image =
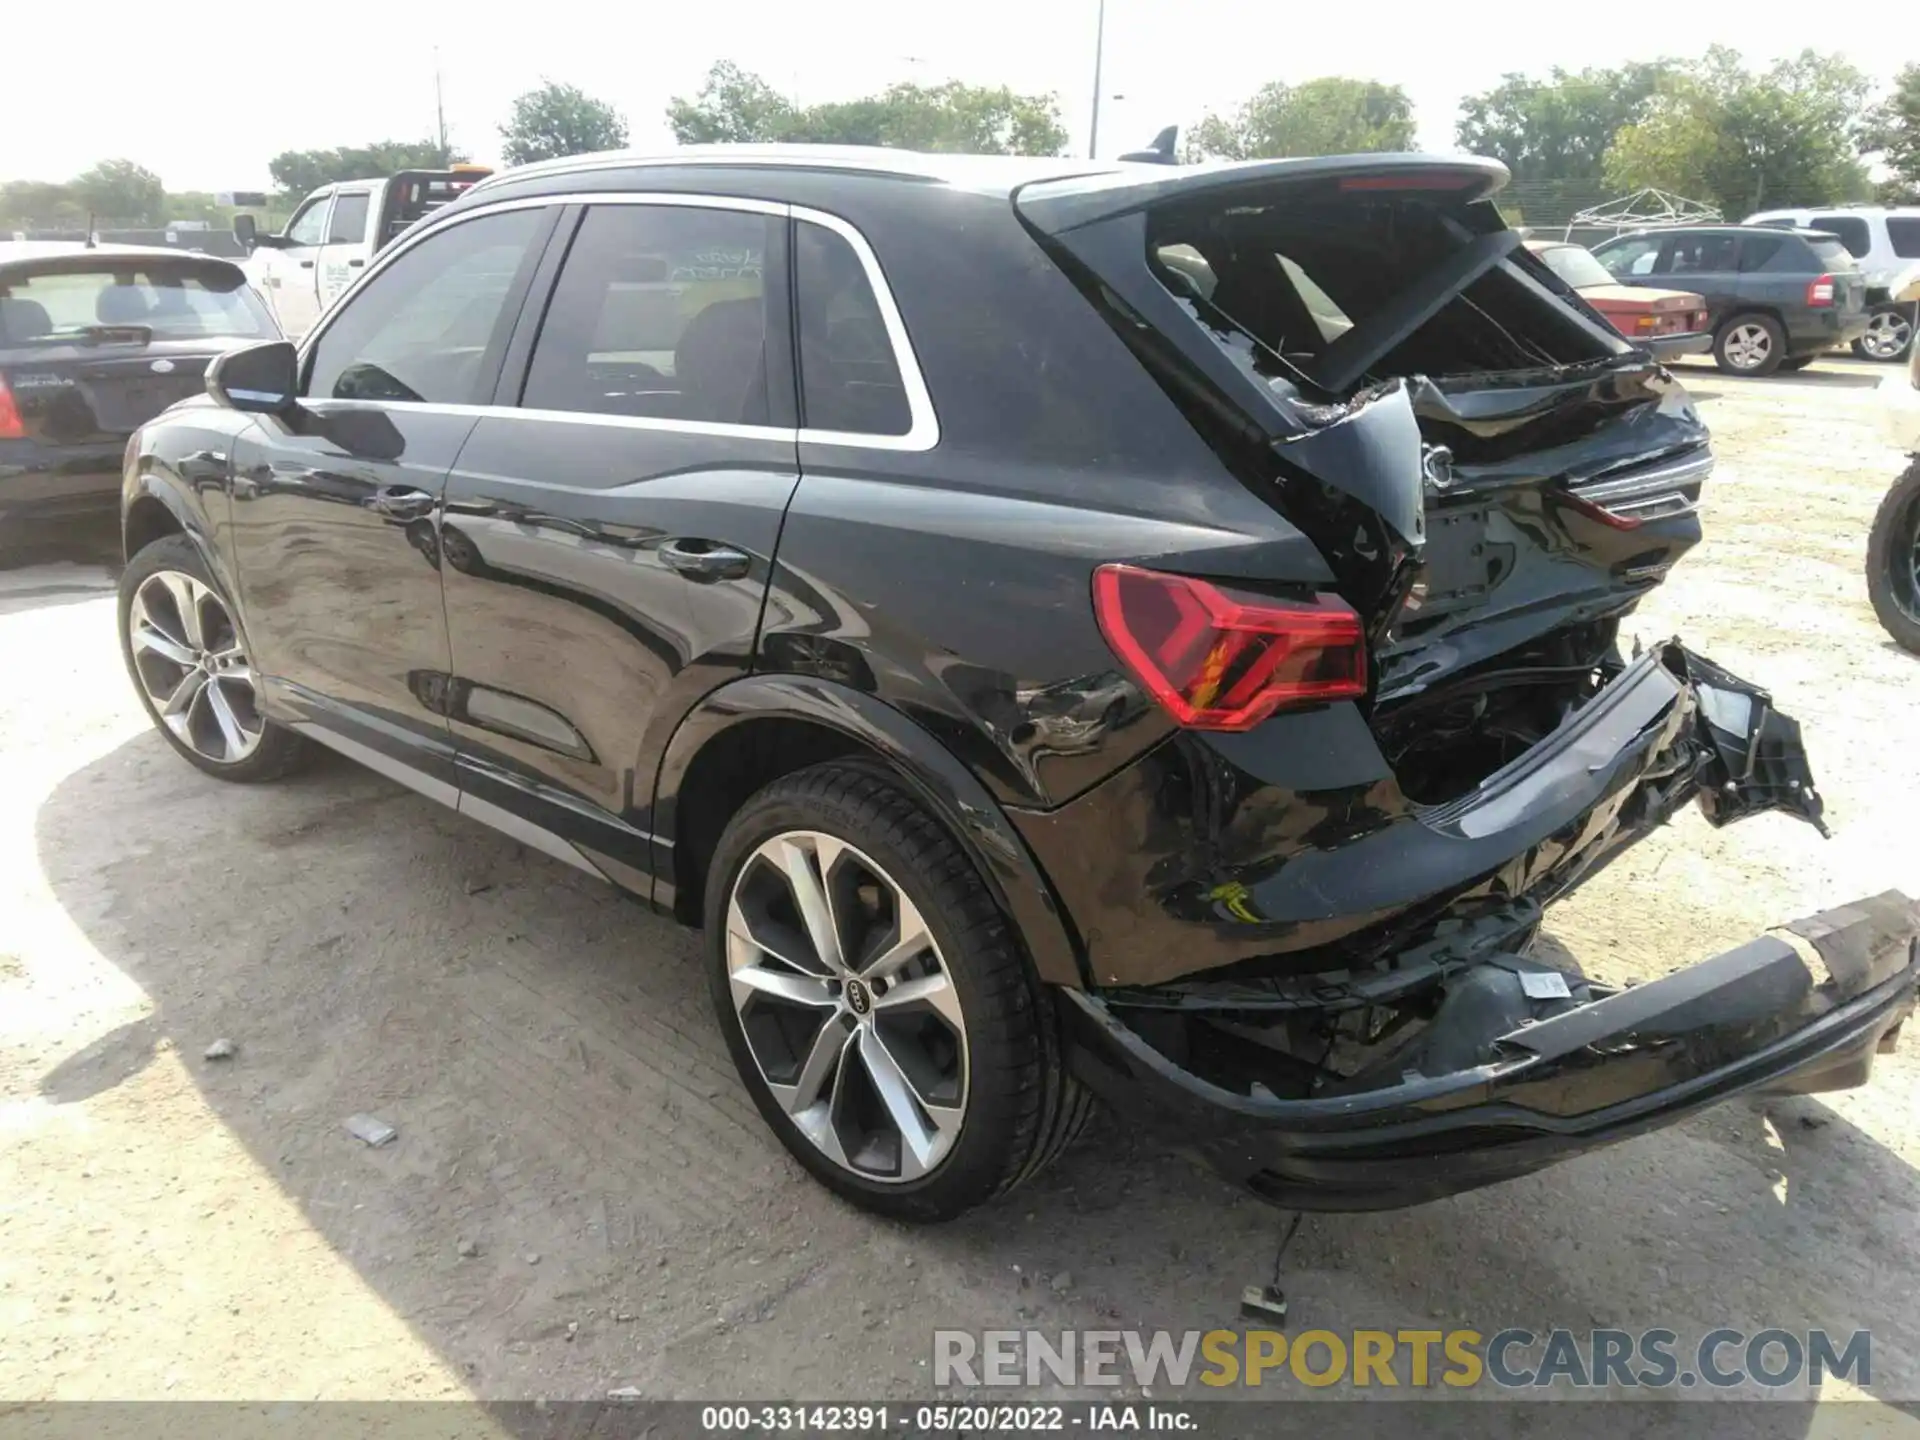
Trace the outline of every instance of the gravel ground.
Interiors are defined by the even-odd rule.
[[[0,571],[0,1279],[0,1398],[598,1397],[614,1386],[680,1397],[925,1395],[933,1327],[1231,1326],[1241,1286],[1265,1278],[1280,1217],[1106,1117],[1060,1166],[1010,1201],[940,1230],[916,1232],[864,1217],[827,1197],[778,1151],[736,1085],[698,982],[696,939],[584,878],[342,761],[269,789],[224,788],[180,763],[144,725],[114,649],[110,569],[81,559]],[[1296,1328],[1623,1326],[1872,1329],[1875,1396],[1920,1399],[1920,1154],[1912,1035],[1866,1090],[1815,1100],[1739,1104],[1529,1179],[1402,1213],[1307,1219],[1286,1261]],[[1690,371],[1723,457],[1706,502],[1707,539],[1635,622],[1649,641],[1673,634],[1764,684],[1804,723],[1836,838],[1773,815],[1716,833],[1690,812],[1554,914],[1552,936],[1591,969],[1650,976],[1813,910],[1895,885],[1920,895],[1914,712],[1920,669],[1875,627],[1860,575],[1867,522],[1900,465],[1869,424],[1874,368],[1830,360],[1798,376],[1751,383]],[[370,1149],[341,1127],[361,1111],[397,1126],[397,1141]],[[1920,1430],[1909,1417],[1879,1408],[1888,1435]],[[202,1059],[219,1037],[238,1047],[231,1060]]]

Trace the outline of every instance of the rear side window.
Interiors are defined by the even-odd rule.
[[[1920,259],[1920,217],[1888,217],[1885,223],[1892,249],[1897,257],[1905,259]]]
[[[370,205],[370,196],[364,193],[342,194],[336,197],[329,224],[328,244],[352,244],[364,242],[366,236],[367,217]]]
[[[1853,254],[1840,239],[1822,236],[1806,240],[1807,244],[1824,268],[1851,271],[1856,269]]]
[[[1787,242],[1785,235],[1749,235],[1742,238],[1739,253],[1739,268],[1742,273],[1751,273],[1763,270]]]
[[[497,354],[514,317],[506,305],[523,266],[529,265],[534,242],[549,222],[544,211],[529,209],[482,216],[445,228],[402,253],[349,299],[310,352],[305,393],[313,398],[472,405],[490,398],[494,373],[487,357]]]
[[[733,424],[768,424],[766,256],[777,249],[777,221],[762,214],[687,206],[612,205],[590,208],[572,244],[535,345],[521,403],[528,408]]]
[[[848,240],[826,226],[804,221],[795,228],[795,277],[803,423],[808,430],[883,436],[905,436],[911,427],[911,413],[898,362],[869,276]]]
[[[82,270],[66,266],[36,274],[13,274],[0,283],[0,344],[61,344],[95,339],[98,327],[146,327],[154,340],[181,340],[217,336],[276,339],[278,332],[237,268],[158,259],[134,264],[104,262]]]
[[[1859,216],[1815,215],[1808,228],[1825,232],[1838,237],[1850,255],[1856,258],[1864,257],[1870,253],[1872,246],[1871,238],[1867,222]]]

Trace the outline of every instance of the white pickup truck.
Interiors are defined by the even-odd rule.
[[[458,165],[444,171],[409,170],[381,179],[340,182],[320,187],[304,199],[279,234],[260,234],[252,215],[236,216],[233,232],[249,253],[244,265],[250,281],[273,310],[284,334],[296,341],[310,329],[322,311],[354,281],[373,255],[420,217],[453,200],[491,172],[482,166]]]

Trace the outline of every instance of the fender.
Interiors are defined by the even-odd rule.
[[[709,693],[680,723],[663,753],[654,790],[653,827],[657,835],[670,838],[678,833],[678,796],[689,767],[707,743],[735,725],[760,718],[801,719],[832,729],[883,756],[968,848],[995,899],[1015,923],[1041,981],[1078,989],[1084,985],[1078,948],[1041,869],[1017,831],[979,780],[930,734],[883,701],[843,685],[811,676],[777,674],[742,677]],[[671,908],[670,864],[655,882],[654,907]]]
[[[181,436],[171,427],[157,438],[144,429],[136,432],[123,479],[120,510],[123,541],[129,560],[135,547],[129,521],[143,500],[164,506],[176,526],[193,540],[217,581],[229,596],[239,594],[223,540],[229,497],[232,445],[237,433],[249,427],[253,419],[206,405],[193,407],[195,415],[206,423]]]

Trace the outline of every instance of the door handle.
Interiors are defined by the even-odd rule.
[[[370,503],[373,508],[391,518],[406,521],[424,518],[431,514],[435,506],[435,497],[429,492],[412,487],[397,487],[382,487],[375,492]]]
[[[365,258],[352,258],[347,261],[348,266],[352,268],[358,268],[363,267],[366,263]]]
[[[665,543],[660,550],[661,559],[670,568],[692,580],[707,582],[744,578],[751,568],[751,557],[741,550],[712,541],[696,538],[676,538]]]
[[[311,259],[298,262],[301,269],[313,269],[314,263]]]

